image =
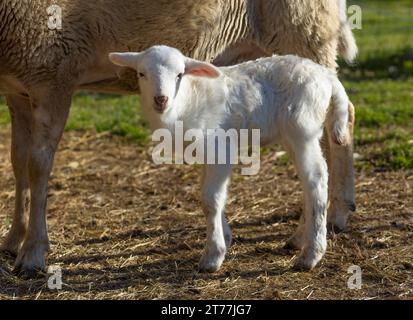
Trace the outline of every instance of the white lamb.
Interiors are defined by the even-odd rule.
[[[140,53],[111,53],[110,58],[114,64],[135,68],[138,73],[142,99],[142,107],[152,128],[167,128],[173,131],[176,121],[183,121],[184,130],[195,129],[261,129],[261,142],[265,144],[279,142],[285,147],[294,163],[303,185],[305,197],[305,217],[294,236],[290,239],[289,244],[302,251],[295,264],[297,268],[312,269],[321,260],[326,250],[327,242],[326,212],[328,196],[328,175],[326,162],[323,156],[320,144],[324,126],[332,133],[337,144],[343,145],[348,143],[348,97],[341,83],[333,72],[309,60],[293,56],[276,56],[257,60],[230,67],[218,68],[210,64],[188,58],[176,49],[164,46],[156,46]],[[205,165],[202,189],[202,202],[207,221],[207,245],[199,266],[201,271],[214,272],[219,269],[231,244],[231,231],[224,214],[227,191],[233,165],[229,164],[222,165]],[[325,123],[331,102],[332,110],[331,123]]]

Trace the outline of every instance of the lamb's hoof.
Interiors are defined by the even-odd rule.
[[[311,270],[318,264],[312,261],[307,261],[303,258],[298,257],[293,266],[293,270],[301,272],[311,271]]]
[[[220,268],[221,266],[222,265],[216,262],[209,262],[201,261],[199,264],[199,265],[198,269],[200,273],[214,273],[218,271]]]
[[[220,268],[225,258],[225,250],[220,250],[220,251],[213,254],[208,253],[208,252],[204,254],[199,263],[199,267],[198,268],[199,272],[204,273],[212,273],[217,272]]]
[[[309,271],[315,268],[321,260],[324,254],[319,251],[314,250],[304,249],[302,253],[300,255],[296,260],[294,264],[293,269],[297,271]]]

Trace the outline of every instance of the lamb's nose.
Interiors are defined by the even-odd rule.
[[[159,111],[164,111],[166,108],[167,103],[169,99],[165,96],[158,96],[154,98],[154,100],[157,106],[162,110]]]

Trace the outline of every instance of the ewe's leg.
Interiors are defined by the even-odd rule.
[[[207,221],[207,245],[203,256],[200,261],[199,266],[200,271],[205,272],[215,272],[220,268],[224,260],[227,249],[226,241],[230,240],[230,232],[228,224],[224,222],[224,209],[227,196],[227,189],[232,168],[231,165],[205,165],[202,186],[202,202],[203,208]]]
[[[356,207],[355,202],[355,177],[353,159],[353,145],[345,146],[340,146],[334,143],[330,136],[328,139],[329,165],[330,174],[329,185],[329,198],[330,204],[328,212],[328,220],[331,225],[339,230],[343,230],[347,223],[350,214],[355,211]],[[353,141],[353,131],[355,118],[354,113],[354,107],[350,102],[349,109],[350,118],[349,121],[349,130],[352,143]]]
[[[327,243],[326,235],[327,231],[326,220],[326,214],[328,191],[328,180],[327,165],[323,157],[320,145],[315,138],[313,141],[297,147],[295,154],[295,159],[298,173],[301,179],[304,190],[304,201],[305,199],[304,209],[305,221],[303,233],[303,245],[301,253],[295,264],[298,268],[309,269],[314,268],[321,259],[326,251]]]
[[[30,213],[29,221],[26,235],[16,261],[16,269],[31,273],[45,267],[45,254],[49,247],[46,222],[46,214],[48,182],[53,163],[54,155],[68,116],[71,100],[71,96],[66,92],[58,92],[52,91],[41,95],[33,100],[32,108],[31,145],[28,164],[29,182],[31,194]]]
[[[12,133],[11,156],[13,170],[15,177],[15,209],[11,228],[2,245],[1,250],[6,251],[16,256],[25,237],[29,205],[28,159],[28,153],[30,145],[30,134],[31,118],[30,101],[26,98],[18,96],[7,96],[7,102],[10,111],[12,122]]]

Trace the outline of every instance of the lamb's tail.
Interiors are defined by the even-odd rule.
[[[328,127],[330,131],[330,134],[336,144],[340,145],[346,145],[350,143],[349,130],[349,99],[344,87],[339,80],[335,77],[333,81],[332,106],[331,119],[329,119],[329,123]]]
[[[338,5],[340,12],[340,21],[341,25],[340,29],[339,44],[338,48],[340,56],[344,58],[347,63],[352,63],[356,58],[358,53],[358,49],[356,41],[353,33],[347,19],[347,0],[338,0]]]

